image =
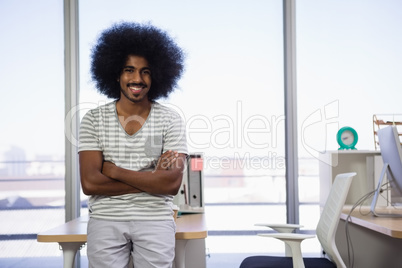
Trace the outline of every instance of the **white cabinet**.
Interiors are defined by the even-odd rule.
[[[205,268],[206,266],[206,250],[205,239],[191,239],[193,240],[188,240],[186,248],[186,258],[185,260],[186,266],[184,267],[189,268]]]
[[[333,181],[337,174],[351,172],[355,172],[358,174],[354,177],[346,202],[347,205],[353,205],[362,197],[377,187],[377,184],[383,164],[380,151],[347,150],[339,150],[337,151],[329,151],[320,154],[319,159],[320,193],[320,206],[324,205],[331,187]],[[363,205],[370,205],[372,198],[369,198]],[[385,204],[385,200],[379,200],[378,205]]]

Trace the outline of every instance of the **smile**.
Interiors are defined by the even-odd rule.
[[[146,86],[147,85],[141,84],[137,84],[131,83],[127,85],[128,89],[134,94],[137,94],[141,92]]]
[[[142,92],[140,91],[144,88],[142,87],[129,87],[129,88],[131,92],[136,94],[137,93]]]

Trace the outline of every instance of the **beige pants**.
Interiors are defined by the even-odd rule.
[[[103,267],[108,268],[128,268],[131,256],[135,268],[171,268],[174,259],[175,251],[175,225],[173,217],[171,221],[132,221],[124,222],[100,220],[91,218],[88,224],[87,253],[90,268],[99,268]]]

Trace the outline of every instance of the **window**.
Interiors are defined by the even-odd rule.
[[[282,1],[213,1],[191,2],[178,0],[173,3],[159,0],[136,2],[126,0],[110,1],[80,1],[80,113],[109,100],[97,94],[89,77],[89,51],[98,33],[115,22],[123,20],[148,21],[169,31],[188,53],[186,70],[178,91],[163,103],[177,107],[186,120],[189,137],[190,152],[203,152],[205,159],[205,194],[210,234],[206,241],[210,255],[224,253],[247,253],[240,245],[252,242],[255,247],[247,249],[252,253],[265,252],[281,252],[284,248],[280,242],[270,241],[268,250],[266,242],[254,238],[254,223],[268,221],[286,221],[284,149],[282,14]],[[2,124],[3,128],[0,150],[0,216],[5,220],[0,223],[0,254],[1,262],[24,257],[57,256],[59,262],[61,253],[54,244],[37,243],[35,234],[64,222],[64,129],[63,6],[62,1],[41,0],[36,2],[19,0],[0,2],[0,30],[2,34],[0,72]],[[319,196],[318,153],[325,150],[337,150],[336,133],[339,128],[346,125],[354,127],[359,135],[358,150],[374,149],[372,114],[399,114],[401,58],[400,48],[402,32],[396,25],[401,25],[401,4],[397,1],[311,1],[297,1],[297,72],[299,139],[299,175],[300,221],[308,229],[314,229],[319,215],[318,200]],[[319,247],[314,243],[312,254],[319,254]]]
[[[61,253],[55,245],[36,242],[36,234],[64,223],[64,102],[63,1],[44,0],[38,1],[0,1],[0,30],[2,38],[0,45],[0,85],[1,95],[0,102],[2,130],[0,144],[0,256],[2,268],[12,266],[13,260],[43,256],[55,257],[60,260]],[[4,266],[2,261],[8,261]]]
[[[373,114],[401,114],[400,103],[402,96],[401,85],[402,57],[401,45],[402,41],[402,29],[397,26],[402,24],[402,3],[398,1],[311,1],[297,1],[297,38],[298,116],[300,140],[299,146],[300,175],[299,179],[300,199],[301,203],[310,201],[319,192],[318,183],[310,184],[309,176],[305,175],[307,170],[313,170],[314,175],[318,173],[318,154],[326,150],[337,150],[339,147],[336,141],[337,131],[344,126],[351,126],[357,131],[359,138],[356,146],[357,150],[374,150],[373,121]],[[306,222],[310,214],[300,210],[301,222]],[[313,195],[303,200],[303,196],[309,193]],[[302,164],[307,159],[311,160],[309,165]]]

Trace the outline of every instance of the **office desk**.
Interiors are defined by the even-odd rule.
[[[369,207],[365,207],[361,209],[357,208],[351,213],[351,222],[349,222],[349,231],[352,242],[354,254],[354,268],[375,268],[384,267],[391,268],[402,267],[402,218],[380,217],[376,217],[369,213]],[[345,224],[346,219],[350,210],[350,206],[344,208],[338,228],[336,236],[336,243],[339,251],[346,265],[349,263],[346,239]],[[379,210],[382,212],[388,211],[384,208]]]
[[[88,216],[86,215],[73,220],[47,231],[37,235],[37,242],[57,242],[61,246],[63,253],[63,267],[68,268],[73,267],[75,256],[77,252],[87,241],[87,230]],[[191,214],[187,215],[183,215],[177,218],[176,225],[176,245],[175,268],[185,268],[185,251],[188,240],[195,239],[205,239],[207,236],[207,231],[204,214]]]

